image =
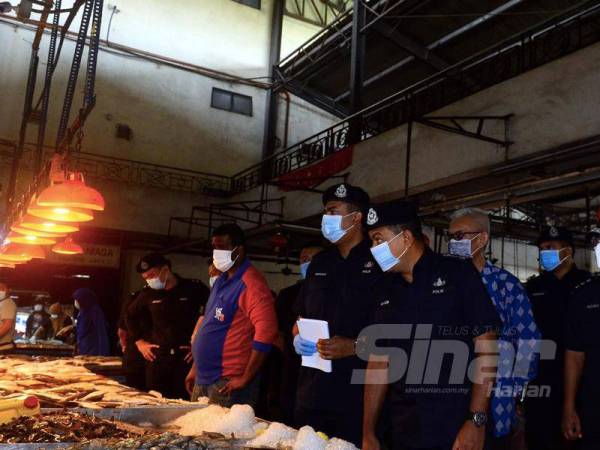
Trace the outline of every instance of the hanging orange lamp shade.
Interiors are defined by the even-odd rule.
[[[57,244],[53,246],[52,251],[59,254],[71,255],[78,254],[83,254],[84,252],[83,248],[78,244],[73,241],[72,237],[68,236],[64,241]]]
[[[83,178],[83,174],[79,172],[69,173],[69,178],[63,182],[54,184],[42,191],[38,197],[37,204],[44,207],[77,208],[86,209],[94,211],[103,211],[105,207],[105,201],[102,195],[96,190],[86,185]]]
[[[0,254],[0,263],[5,263],[16,264],[25,263],[29,262],[32,258],[28,256],[20,255],[6,255],[2,254],[1,256]]]
[[[0,258],[0,264],[9,265],[18,265],[25,264],[30,261],[30,259],[24,260],[16,260],[18,261],[13,260],[9,260],[2,258]]]
[[[66,236],[66,233],[52,233],[41,231],[26,228],[16,225],[12,225],[10,229],[14,232],[24,235],[28,235],[47,238],[54,238],[54,239]]]
[[[5,243],[0,249],[0,261],[15,262],[25,262],[35,258],[45,258],[45,253],[41,246],[34,245],[30,245],[8,242],[5,241]]]
[[[30,245],[52,245],[57,242],[56,238],[45,237],[41,237],[26,233],[27,234],[21,234],[16,232],[12,232],[7,235],[7,240],[12,243],[16,243]]]
[[[33,203],[26,212],[34,216],[52,221],[67,222],[86,222],[94,219],[93,212],[90,210],[78,208],[54,207],[43,207]]]
[[[26,214],[19,222],[18,226],[29,229],[61,235],[68,233],[79,231],[79,227],[78,223],[67,223],[53,222],[49,220],[33,216],[30,214]]]

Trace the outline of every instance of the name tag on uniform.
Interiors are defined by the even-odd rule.
[[[154,300],[153,299],[152,304],[155,304],[162,303],[162,300]]]
[[[441,277],[437,278],[433,283],[433,287],[432,294],[441,294],[445,293],[446,280],[442,279]]]
[[[600,304],[590,304],[592,305],[587,305],[587,309],[600,309]]]
[[[532,293],[532,296],[541,296],[545,295],[545,292],[536,292]]]
[[[181,301],[188,301],[188,298],[187,297],[183,297],[183,298],[178,299]]]
[[[390,304],[390,301],[388,300],[382,300],[384,301],[380,302],[380,306],[385,306]]]
[[[318,276],[322,277],[327,276],[327,273],[316,272],[314,275],[314,276]]]

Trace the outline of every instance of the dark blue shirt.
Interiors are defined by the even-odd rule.
[[[336,247],[323,251],[315,256],[311,262],[306,279],[303,283],[297,300],[294,306],[294,312],[301,317],[328,321],[330,337],[340,336],[356,339],[366,327],[372,324],[375,304],[373,294],[375,286],[382,274],[370,251],[371,241],[366,239],[351,250],[347,258],[343,258]],[[300,408],[342,412],[346,414],[362,414],[363,385],[350,383],[354,369],[366,369],[366,362],[355,356],[332,360],[332,373],[326,373],[313,368],[301,367],[299,377],[297,403]]]
[[[600,295],[600,275],[595,275],[580,284],[574,291],[573,298],[569,305],[568,324],[566,348],[572,351],[585,353],[585,358],[580,387],[580,396],[581,401],[580,416],[582,423],[582,433],[585,439],[589,437],[600,437],[600,430],[598,426],[600,419]]]
[[[471,261],[435,254],[427,248],[413,269],[413,280],[410,284],[399,274],[387,273],[377,291],[375,320],[377,324],[397,324],[398,335],[377,340],[377,345],[381,347],[396,347],[391,351],[381,348],[381,354],[390,356],[390,366],[400,370],[388,372],[397,379],[390,379],[391,385],[389,391],[392,424],[396,441],[412,447],[422,448],[451,446],[459,430],[466,420],[471,396],[471,383],[467,375],[467,368],[475,356],[473,339],[481,334],[499,329],[500,321],[478,273]]]

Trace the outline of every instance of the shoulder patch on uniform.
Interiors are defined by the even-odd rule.
[[[576,290],[581,288],[585,286],[591,282],[594,278],[592,275],[585,280],[577,284],[573,289]]]

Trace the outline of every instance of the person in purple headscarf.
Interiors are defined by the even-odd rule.
[[[106,320],[95,293],[91,290],[86,288],[80,288],[73,293],[74,304],[75,308],[79,310],[76,327],[77,331],[77,338],[78,354],[83,355],[107,356],[110,354]]]

